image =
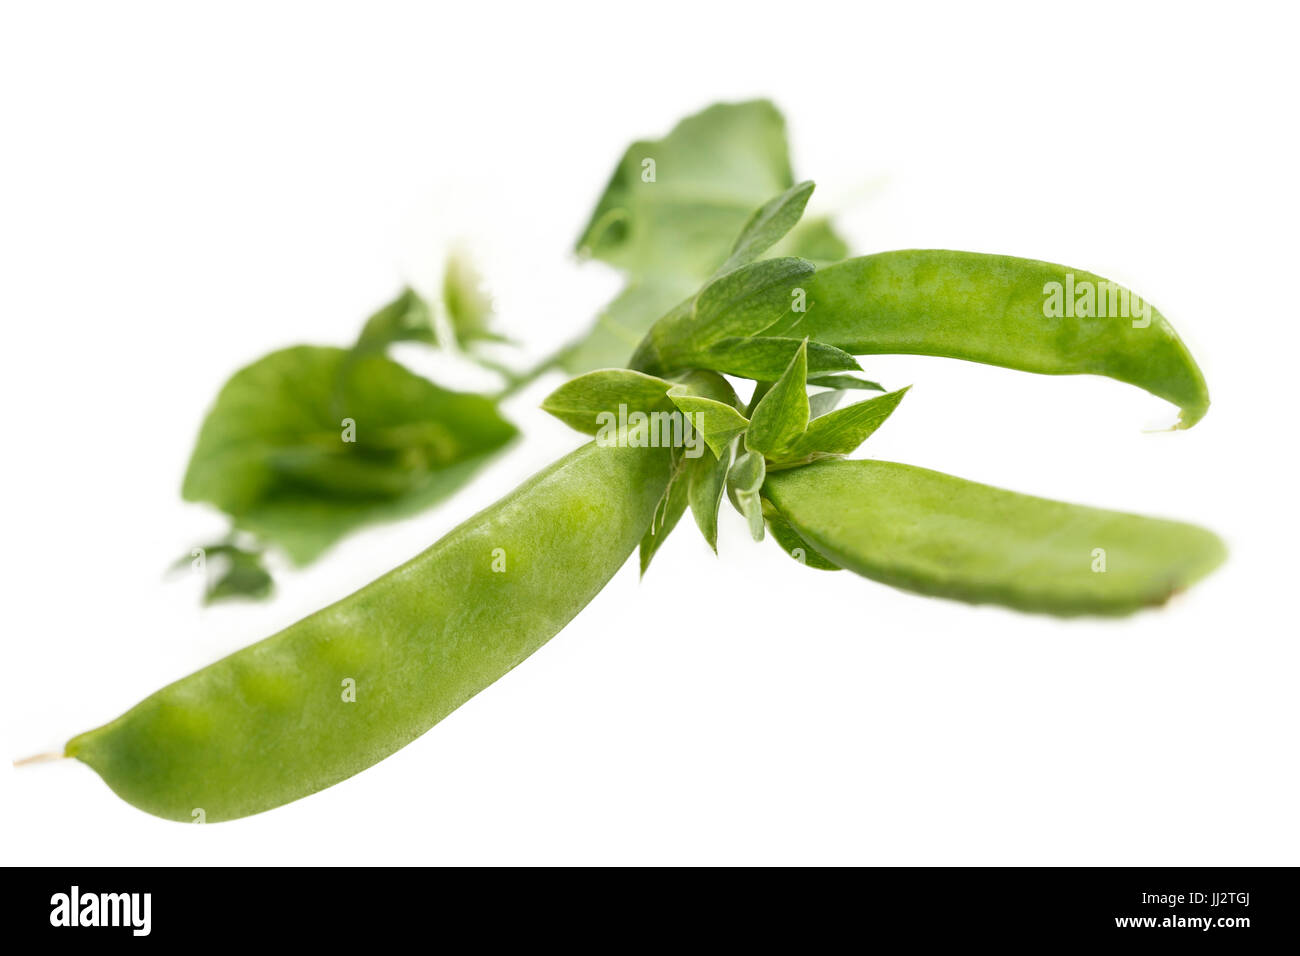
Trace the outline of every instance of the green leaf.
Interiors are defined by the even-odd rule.
[[[763,501],[763,512],[767,522],[767,527],[773,537],[784,551],[801,564],[817,569],[830,571],[841,570],[839,566],[821,554],[799,535],[780,513],[769,502]]]
[[[782,468],[804,464],[820,458],[848,455],[857,448],[891,415],[909,388],[904,388],[826,414],[809,422],[807,429],[793,440],[768,455],[772,468]]]
[[[566,350],[561,363],[570,374],[625,365],[661,375],[692,367],[684,362],[671,369],[663,367],[646,336],[656,321],[695,296],[701,286],[734,251],[740,259],[763,253],[758,248],[782,229],[807,200],[808,183],[793,187],[782,116],[769,102],[757,101],[735,104],[718,104],[684,120],[664,140],[634,143],[625,153],[577,245],[580,253],[605,261],[625,271],[630,285],[602,314],[591,332]],[[824,221],[798,225],[777,244],[783,255],[842,259],[843,244]],[[646,159],[654,161],[654,181],[647,181]]]
[[[358,355],[383,353],[393,343],[403,341],[417,341],[435,346],[439,344],[428,303],[414,290],[407,287],[392,301],[379,309],[365,323],[354,347],[354,352]]]
[[[841,390],[832,390],[809,395],[810,420],[818,418],[834,410],[845,393]]]
[[[783,238],[799,221],[815,186],[811,181],[803,181],[770,200],[754,212],[737,239],[728,258],[718,270],[719,275],[728,273],[752,262]]]
[[[243,548],[229,542],[221,542],[193,549],[191,553],[177,561],[172,569],[201,568],[205,577],[205,590],[203,603],[207,605],[232,600],[261,600],[269,597],[273,589],[273,579],[263,564],[264,556],[262,551]]]
[[[717,456],[704,455],[687,461],[688,501],[697,525],[712,550],[717,554],[717,524],[720,504],[732,458],[732,445],[728,443]]]
[[[274,352],[236,373],[224,386],[202,426],[182,487],[185,500],[210,502],[231,516],[237,527],[257,533],[261,539],[284,548],[296,563],[311,561],[344,534],[364,523],[408,515],[453,492],[489,457],[516,436],[516,429],[500,416],[493,402],[483,397],[444,390],[380,355],[357,356],[344,349],[301,346]]]
[[[810,375],[808,385],[817,386],[840,390],[866,390],[884,392],[886,388],[873,381],[865,380],[849,375],[822,374],[824,375]]]
[[[564,383],[542,402],[543,409],[584,434],[595,435],[603,429],[601,417],[616,413],[621,404],[631,411],[650,412],[664,405],[666,394],[673,385],[666,380],[627,369],[605,369],[587,373]]]
[[[660,353],[670,359],[678,354],[695,352],[724,338],[758,336],[792,310],[793,292],[815,271],[812,264],[800,259],[784,258],[765,260],[746,266],[712,281],[702,289],[696,298],[691,315],[679,321],[665,321],[656,327],[656,343]]]
[[[1202,373],[1166,319],[1154,307],[1136,308],[1131,293],[1095,274],[1037,260],[945,250],[906,250],[850,259],[817,272],[806,283],[809,308],[800,329],[815,340],[838,346],[856,355],[890,353],[939,355],[1045,374],[1098,374],[1136,385],[1181,407],[1181,427],[1192,427],[1209,409],[1208,391]],[[1080,316],[1088,288],[1092,290],[1091,316]],[[1107,317],[1096,317],[1103,299]]]
[[[1061,615],[1130,613],[1143,607],[1161,604],[1212,571],[1225,558],[1225,546],[1212,532],[1190,525],[1030,497],[909,465],[869,460],[823,462],[767,476],[764,494],[794,529],[820,552],[851,571],[903,589],[976,603],[990,602],[1024,610]]]
[[[755,541],[762,541],[764,533],[764,522],[761,493],[766,474],[764,457],[756,452],[746,452],[734,460],[729,472],[727,481],[728,493],[734,506],[747,520],[751,534]]]
[[[681,519],[687,506],[689,493],[688,462],[693,461],[678,456],[674,464],[674,470],[667,488],[656,509],[650,526],[641,540],[639,554],[640,574],[644,576],[654,556]]]
[[[262,554],[235,549],[226,554],[225,567],[209,580],[204,597],[204,603],[209,605],[220,602],[239,599],[246,600],[261,600],[269,597],[273,589],[272,577],[262,564]]]
[[[483,278],[465,251],[453,248],[446,259],[442,290],[443,301],[449,321],[458,343],[466,345],[481,341],[504,341],[503,337],[490,329],[494,314],[493,299],[485,288]]]
[[[773,381],[782,375],[796,352],[803,346],[803,342],[798,339],[760,337],[756,338],[727,338],[682,360],[692,367],[706,369],[760,381]],[[809,371],[822,372],[859,370],[860,366],[853,356],[837,348],[810,341],[806,346]]]
[[[691,416],[692,425],[701,433],[715,458],[721,458],[733,439],[745,431],[749,424],[748,420],[730,404],[694,394],[687,385],[678,385],[668,389],[667,396],[679,410]]]
[[[807,368],[807,340],[800,344],[787,367],[755,407],[745,439],[747,449],[758,452],[770,457],[803,434],[809,425],[810,409],[806,386]]]
[[[639,276],[650,273],[706,278],[726,259],[735,239],[758,206],[792,186],[784,119],[772,103],[761,100],[734,104],[718,104],[681,121],[664,139],[633,143],[621,159],[577,244],[578,251]],[[654,181],[647,181],[652,167]]]

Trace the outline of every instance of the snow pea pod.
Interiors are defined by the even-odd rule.
[[[1165,317],[1129,291],[1093,273],[1040,261],[1006,256],[941,250],[902,250],[849,259],[823,269],[803,281],[810,306],[796,332],[856,355],[894,353],[946,356],[1043,374],[1097,374],[1135,385],[1180,406],[1183,428],[1196,424],[1209,408],[1209,395],[1202,373]]]
[[[1061,615],[1130,613],[1144,606],[1160,604],[1213,570],[1226,557],[1223,543],[1213,533],[1188,524],[1138,516],[1023,495],[914,466],[875,460],[825,462],[768,474],[762,493],[801,537],[836,564],[870,578],[907,590],[976,603],[995,603],[1019,609]]]
[[[636,548],[669,481],[669,450],[587,446],[563,458],[445,536],[426,551],[348,597],[263,640],[158,691],[115,720],[69,741],[65,753],[92,766],[119,796],[145,811],[170,819],[218,821],[257,813],[321,790],[372,765],[418,737],[461,704],[516,666],[557,632],[593,598]]]

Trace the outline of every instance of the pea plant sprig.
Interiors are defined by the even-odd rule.
[[[217,822],[269,810],[337,783],[401,748],[529,656],[577,615],[639,547],[642,572],[688,509],[713,549],[723,496],[743,516],[755,540],[770,534],[798,563],[820,570],[846,570],[912,592],[1053,615],[1119,615],[1160,604],[1213,570],[1225,557],[1216,535],[1191,525],[1025,496],[905,464],[848,457],[899,409],[908,389],[889,391],[863,377],[856,355],[895,352],[941,355],[1047,374],[1100,373],[1178,403],[1189,428],[1208,410],[1208,393],[1198,368],[1163,316],[1144,306],[1139,319],[1096,312],[1044,315],[1042,292],[1070,270],[1037,261],[945,251],[908,251],[849,259],[826,267],[784,250],[812,192],[811,182],[785,185],[749,215],[694,290],[665,307],[616,367],[584,371],[552,393],[543,405],[551,414],[596,439],[571,452],[389,574],[293,625],[160,690],[116,719],[69,741],[63,753],[86,763],[129,803],[169,820]],[[634,186],[617,175],[598,210],[596,247],[617,258],[626,243],[642,242]],[[731,379],[751,379],[754,393],[742,403]],[[300,467],[324,481],[330,472],[307,456]],[[846,395],[878,393],[839,408]]]
[[[447,257],[440,295],[431,300],[409,286],[368,318],[351,348],[301,345],[274,351],[237,372],[224,385],[202,425],[183,480],[184,499],[212,504],[229,516],[233,530],[225,540],[192,550],[191,556],[208,570],[205,603],[237,598],[264,598],[272,592],[272,578],[262,559],[267,548],[275,546],[299,566],[315,560],[341,537],[364,524],[408,515],[447,497],[519,434],[502,415],[493,396],[450,390],[414,373],[386,354],[396,342],[414,342],[464,355],[481,364],[489,361],[477,348],[503,338],[491,328],[493,308],[476,271],[460,249]]]
[[[787,552],[818,569],[847,569],[910,591],[1061,615],[1128,613],[1186,588],[1220,563],[1225,552],[1217,536],[1192,525],[1089,508],[1022,495],[903,464],[846,460],[899,407],[905,388],[835,409],[843,393],[880,387],[859,377],[856,355],[891,351],[943,355],[1055,375],[1088,371],[1137,385],[1182,406],[1182,428],[1198,422],[1209,406],[1208,393],[1199,369],[1164,317],[1152,308],[1130,316],[1049,321],[1043,317],[1043,288],[1064,274],[1092,276],[1044,262],[946,251],[911,251],[850,259],[821,270],[794,256],[754,261],[783,237],[798,219],[814,187],[802,182],[758,209],[714,278],[652,326],[625,369],[592,371],[561,386],[542,406],[578,430],[595,435],[616,407],[640,409],[643,433],[665,412],[693,415],[711,454],[693,459],[675,455],[673,478],[641,547],[642,571],[688,507],[714,550],[722,488],[760,541],[766,528]],[[745,407],[719,373],[756,380],[753,400]],[[655,436],[632,433],[617,440],[644,446]],[[1126,302],[1142,301],[1122,289]]]
[[[181,488],[185,500],[213,505],[229,517],[231,535],[193,551],[176,564],[206,570],[205,602],[267,597],[274,583],[263,559],[268,549],[283,553],[295,566],[311,563],[353,530],[371,523],[402,518],[445,500],[512,442],[519,430],[500,412],[503,401],[548,371],[559,369],[574,374],[623,363],[652,322],[695,289],[719,265],[752,208],[793,184],[784,119],[770,102],[718,104],[683,120],[664,138],[630,145],[575,247],[581,256],[613,265],[625,275],[626,287],[579,338],[519,371],[489,352],[506,341],[495,329],[493,302],[463,249],[449,253],[437,294],[428,296],[408,286],[368,318],[351,348],[303,345],[272,352],[239,371],[224,385],[200,430]],[[414,373],[388,354],[397,343],[416,343],[466,357],[501,376],[501,388],[484,392],[454,391]],[[798,226],[784,244],[787,251],[823,263],[843,258],[848,249],[823,218]],[[662,183],[645,161],[665,167]]]

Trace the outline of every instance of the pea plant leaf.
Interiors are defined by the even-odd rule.
[[[840,390],[831,390],[809,395],[810,420],[818,418],[834,410],[837,406],[845,393]]]
[[[679,411],[691,416],[693,425],[701,434],[715,458],[721,458],[733,439],[744,432],[749,425],[748,420],[732,404],[697,394],[687,385],[676,385],[668,390],[667,395]]]
[[[185,500],[209,502],[230,515],[236,526],[284,549],[296,564],[310,562],[344,534],[365,523],[405,516],[453,492],[489,457],[516,436],[516,428],[502,418],[490,398],[445,390],[381,355],[357,356],[338,348],[301,346],[274,352],[236,373],[224,386],[202,426],[186,472],[182,492]]]
[[[878,383],[847,375],[833,375],[813,376],[809,377],[809,386],[825,387],[828,390],[810,395],[810,418],[818,418],[834,410],[849,391],[857,390],[886,391]]]
[[[674,453],[673,468],[669,483],[656,509],[650,525],[640,543],[639,552],[640,574],[644,576],[654,556],[676,526],[685,512],[689,498],[689,463],[705,458],[689,459]]]
[[[668,392],[673,386],[673,382],[628,369],[603,369],[581,375],[560,386],[543,401],[542,409],[584,434],[597,435],[607,420],[602,417],[617,413],[620,405],[629,411],[649,412],[663,405]]]
[[[690,315],[677,322],[665,322],[658,327],[660,352],[671,361],[673,355],[690,354],[724,338],[757,336],[788,314],[802,281],[813,274],[815,267],[805,260],[793,258],[767,259],[745,266],[711,281],[696,296]]]
[[[752,338],[727,338],[693,354],[690,359],[694,366],[753,380],[770,382],[780,377],[798,350],[804,346],[800,339],[765,337]],[[839,348],[809,341],[806,347],[808,370],[822,372],[860,370],[859,364],[853,356]]]
[[[757,452],[748,451],[735,459],[728,474],[727,489],[733,505],[746,519],[754,541],[762,541],[764,534],[764,519],[762,509],[762,491],[766,470],[763,455]]]
[[[416,341],[436,346],[440,344],[432,317],[432,312],[428,302],[415,290],[405,287],[396,298],[382,307],[367,319],[353,348],[357,356],[384,353],[390,345],[402,341]]]
[[[1162,603],[1212,571],[1226,556],[1224,545],[1213,533],[1194,526],[1023,495],[909,465],[873,460],[821,462],[768,475],[762,493],[796,532],[829,559],[854,572],[902,589],[976,603],[994,603],[1022,610],[1066,616],[1081,614],[1123,614]]]
[[[495,313],[494,303],[484,284],[483,276],[467,253],[462,248],[453,248],[446,258],[442,284],[442,301],[452,331],[458,343],[463,346],[484,342],[505,342],[505,338],[491,328]]]
[[[761,100],[732,104],[718,104],[682,120],[662,139],[635,142],[625,151],[576,246],[581,253],[637,274],[652,272],[687,274],[703,280],[726,258],[735,239],[756,207],[793,185],[784,118],[769,101]]]
[[[805,282],[809,308],[800,329],[815,340],[840,347],[856,355],[898,353],[944,356],[1044,374],[1097,374],[1135,385],[1181,407],[1180,428],[1192,427],[1207,411],[1210,397],[1201,371],[1165,317],[1134,293],[1092,273],[1046,262],[1005,256],[941,250],[905,250],[849,259],[821,270]]]
[[[873,381],[865,380],[849,375],[823,374],[823,375],[809,375],[809,385],[824,387],[837,390],[866,390],[882,392],[887,391],[884,387]]]
[[[734,441],[724,446],[717,455],[703,455],[687,461],[688,502],[697,526],[712,550],[717,553],[718,516],[721,502],[733,456]]]
[[[774,470],[801,465],[822,458],[844,456],[854,451],[891,415],[908,390],[905,388],[832,411],[811,420],[805,430],[769,455],[769,469]]]
[[[805,220],[781,238],[780,233],[799,219],[812,185],[794,185],[783,117],[769,101],[757,101],[715,105],[680,122],[664,139],[635,142],[626,150],[577,243],[579,254],[606,262],[624,272],[629,285],[600,315],[591,331],[563,351],[559,364],[571,375],[598,368],[631,364],[628,358],[654,323],[676,305],[694,296],[709,277],[747,263],[766,251],[820,261],[837,260],[848,252],[826,219]]]
[[[742,229],[727,259],[717,271],[717,275],[724,275],[750,263],[766,252],[794,228],[801,218],[815,185],[810,181],[803,181],[769,200],[756,210]]]
[[[274,582],[264,563],[264,552],[259,549],[243,548],[227,540],[195,548],[173,566],[173,570],[191,569],[203,573],[205,582],[203,603],[207,605],[239,599],[260,600],[271,595]]]
[[[799,346],[787,367],[758,403],[753,412],[745,438],[746,448],[771,457],[804,433],[809,424],[810,408],[806,385],[807,371],[807,340]]]

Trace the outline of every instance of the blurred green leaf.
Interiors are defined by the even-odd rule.
[[[824,219],[798,227],[781,238],[807,201],[810,184],[793,185],[783,116],[769,101],[761,100],[730,104],[717,104],[683,120],[664,139],[635,142],[624,154],[576,245],[579,252],[619,268],[628,277],[628,287],[602,314],[590,334],[568,349],[561,364],[572,375],[595,368],[623,366],[656,320],[698,292],[700,285],[733,257],[728,269],[762,254],[774,240],[782,255],[842,258],[843,246]]]
[[[456,340],[463,347],[482,341],[503,342],[505,338],[493,331],[490,326],[495,315],[492,297],[486,290],[482,276],[466,252],[459,248],[453,248],[446,258],[442,289],[443,303]]]
[[[675,275],[652,275],[632,279],[622,291],[599,315],[595,325],[587,335],[567,348],[560,359],[560,366],[572,376],[595,369],[625,366],[640,341],[658,319],[698,291],[699,280],[691,276]]]
[[[284,548],[294,562],[307,563],[357,525],[412,513],[453,492],[487,458],[516,436],[516,428],[501,417],[491,399],[442,389],[381,355],[356,355],[339,348],[300,346],[275,352],[236,373],[223,388],[203,424],[185,476],[183,494],[186,500],[210,502],[231,516],[236,526]]]
[[[273,580],[263,563],[264,555],[262,551],[240,547],[230,542],[220,542],[192,549],[190,554],[177,561],[172,570],[192,569],[203,573],[205,581],[204,604],[208,605],[231,600],[263,600],[273,592]]]
[[[435,346],[439,344],[429,305],[415,290],[406,287],[395,299],[379,309],[365,323],[354,347],[356,355],[382,354],[391,344],[401,341],[416,341]]]
[[[769,101],[760,100],[734,104],[717,104],[682,120],[663,139],[635,142],[625,151],[576,246],[580,252],[635,274],[664,273],[706,278],[727,256],[736,237],[758,206],[792,186],[784,118]]]

